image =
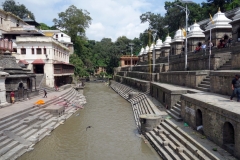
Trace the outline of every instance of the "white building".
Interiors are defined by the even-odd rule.
[[[16,16],[11,13],[0,10],[0,36],[4,39],[0,40],[0,51],[4,52],[4,51],[8,50],[13,51],[15,57],[18,63],[23,63],[29,69],[36,74],[45,74],[46,83],[49,87],[60,86],[64,84],[71,83],[74,70],[74,66],[69,63],[69,56],[73,51],[73,45],[69,36],[57,30],[52,31],[51,30],[52,36],[44,36],[51,31],[45,31],[45,33],[41,30],[39,30],[34,26],[39,24],[29,18],[25,18],[25,21]]]
[[[64,33],[59,30],[42,30],[42,32],[43,32],[45,36],[51,37],[58,41],[62,43],[69,48],[70,52],[71,55],[74,51],[73,44],[71,41],[71,37]]]
[[[37,37],[17,37],[16,42],[17,46],[17,50],[16,59],[21,63],[23,63],[28,66],[26,67],[36,74],[45,74],[46,78],[46,85],[50,87],[59,86],[63,85],[64,84],[71,83],[72,79],[71,76],[73,75],[74,71],[74,66],[70,64],[69,63],[69,58],[70,52],[68,48],[64,45],[51,37],[46,37],[41,36]]]

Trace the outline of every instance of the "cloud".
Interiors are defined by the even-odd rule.
[[[101,0],[103,1],[95,0],[67,0],[42,0],[38,1],[28,0],[21,0],[20,4],[24,4],[30,11],[34,13],[37,22],[45,23],[50,26],[54,25],[52,21],[54,18],[58,18],[58,13],[63,12],[71,5],[75,5],[77,8],[87,10],[90,14],[93,20],[91,25],[86,32],[86,36],[90,39],[96,40],[100,41],[103,37],[110,38],[114,41],[120,36],[124,35],[131,39],[135,37],[139,37],[139,34],[144,31],[148,27],[148,23],[141,24],[139,16],[143,13],[150,11],[156,13],[161,13],[162,16],[165,13],[163,0]],[[0,0],[0,2],[4,2],[6,0]]]

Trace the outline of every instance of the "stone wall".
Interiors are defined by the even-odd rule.
[[[157,73],[140,72],[127,72],[127,77],[135,78],[144,80],[149,81],[158,81],[159,79],[159,74]]]
[[[206,137],[236,156],[238,158],[240,158],[240,146],[238,145],[240,142],[240,113],[236,113],[235,111],[230,111],[229,106],[225,107],[224,105],[220,106],[217,106],[213,104],[209,103],[203,98],[200,100],[194,98],[193,95],[185,94],[186,95],[182,95],[182,99],[181,100],[182,104],[181,115],[184,121],[185,122],[190,126],[196,129],[198,125],[199,126],[202,125],[203,127],[203,132]],[[226,129],[225,124],[229,124],[233,126],[233,134],[229,133],[231,132],[228,127]],[[232,142],[227,142],[225,141],[229,138],[233,140],[231,141],[235,141],[235,146],[233,143],[233,146],[229,147],[230,146]]]
[[[209,70],[209,55],[206,55],[202,52],[197,52],[199,53],[193,53],[188,55],[188,70]],[[231,56],[230,52],[226,52],[222,53],[214,53],[211,55],[211,59],[210,66],[211,70],[215,70],[217,69],[225,63],[231,58]],[[169,70],[172,71],[183,71],[185,67],[185,55],[179,55],[178,57],[174,56],[175,57],[170,57],[170,66]]]
[[[151,68],[151,72],[153,71],[152,68],[153,70],[153,65],[151,64],[152,65],[147,64],[149,65],[140,65],[134,66],[132,67],[132,71],[145,72],[150,72],[150,68]],[[155,64],[155,73],[165,72],[168,71],[168,64],[164,64],[162,63],[160,64]]]
[[[148,81],[141,80],[133,78],[127,77],[122,77],[122,83],[134,88],[139,90],[140,91],[145,92],[149,90],[150,82]]]
[[[155,97],[160,103],[169,109],[171,109],[180,99],[182,94],[186,94],[187,93],[187,89],[180,89],[173,86],[172,86],[165,84],[161,84],[152,82],[150,85],[150,92],[151,96]]]
[[[239,71],[240,67],[240,44],[238,43],[234,44],[237,45],[232,47],[231,46],[232,50],[231,65],[232,69],[238,69]]]
[[[178,85],[185,86],[193,88],[196,88],[202,81],[208,74],[209,76],[209,71],[174,71],[170,72],[160,73],[159,78],[159,82],[173,84]]]
[[[231,84],[233,78],[234,80],[235,75],[238,74],[240,75],[240,71],[212,71],[210,74],[210,91],[216,93],[218,93],[224,95],[229,95],[229,97],[232,93]]]
[[[122,76],[116,75],[114,76],[114,80],[120,83],[122,83],[123,80]]]

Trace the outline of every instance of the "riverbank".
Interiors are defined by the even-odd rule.
[[[165,108],[157,101],[153,98],[127,86],[116,82],[112,80],[111,86],[116,92],[131,103],[136,123],[138,128],[141,128],[141,124],[139,121],[139,116],[143,114],[153,114],[161,115],[162,119],[160,123],[153,130],[143,133],[143,135],[149,142],[162,158],[167,160],[172,159],[207,159],[211,160],[216,159],[225,159],[234,160],[236,159],[227,152],[209,140],[204,136],[200,133],[190,128],[187,123],[177,122],[170,117],[166,112]],[[131,93],[135,91],[135,96],[129,97],[129,93],[133,94]]]
[[[78,92],[70,86],[63,90],[48,93],[47,98],[42,98],[42,94],[26,101],[21,102],[17,102],[7,107],[0,109],[0,159],[5,160],[11,159],[15,159],[20,156],[26,152],[34,149],[33,146],[45,137],[49,135],[56,128],[61,124],[78,110],[80,105],[82,105],[86,102],[85,98],[82,93]],[[41,105],[34,105],[38,101],[42,99],[45,103]]]
[[[112,90],[111,88],[103,83],[86,83],[84,90],[84,94],[88,103],[85,105],[84,109],[80,110],[68,119],[65,123],[54,130],[51,135],[43,139],[40,143],[36,144],[34,150],[23,155],[17,160],[67,160],[65,159],[74,160],[127,160],[131,160],[135,159],[140,160],[158,160],[160,159],[156,152],[149,147],[139,136],[136,128],[134,119],[132,115],[132,111],[131,104],[126,101]],[[91,127],[86,130],[87,126],[93,126]]]

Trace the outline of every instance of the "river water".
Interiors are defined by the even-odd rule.
[[[78,111],[63,124],[54,130],[51,134],[51,136],[46,137],[34,146],[35,149],[26,153],[17,160],[97,160],[157,160],[161,158],[143,141],[143,139],[138,137],[135,123],[130,103],[123,99],[110,88],[102,83],[87,83],[83,93],[86,96],[87,102],[84,109]],[[87,126],[93,126],[93,128],[86,129]]]

